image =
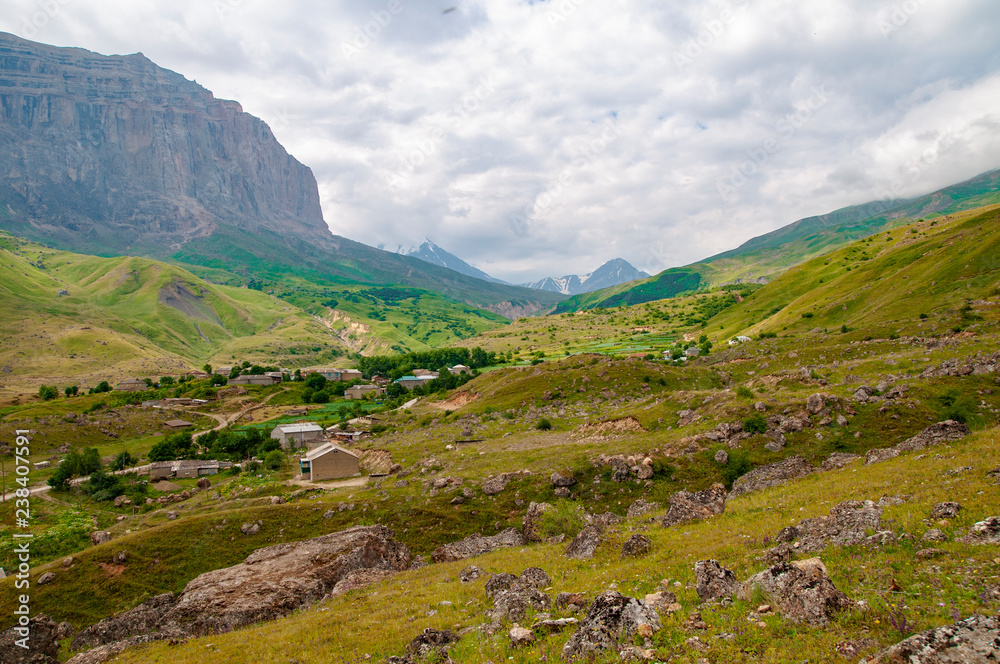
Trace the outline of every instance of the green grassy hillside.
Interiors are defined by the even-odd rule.
[[[959,330],[979,324],[995,324],[998,308],[983,302],[1000,294],[1000,207],[996,206],[934,220],[922,221],[903,228],[881,233],[795,267],[745,300],[709,322],[708,332],[720,338],[764,332],[792,334],[817,329],[839,332],[843,326],[891,335],[912,334],[925,336]]]
[[[923,219],[933,219],[1000,202],[1000,171],[993,171],[919,198],[903,201],[877,202],[846,208],[824,215],[800,220],[770,233],[752,239],[737,248],[681,268],[672,268],[647,279],[572,297],[556,306],[556,313],[603,307],[629,305],[669,297],[703,288],[730,283],[760,282],[770,280],[792,267],[861,239]]]
[[[136,257],[96,257],[54,250],[3,234],[0,238],[0,297],[8,311],[18,313],[0,321],[5,340],[0,347],[0,366],[9,367],[10,378],[66,380],[116,377],[137,373],[144,375],[182,371],[202,363],[225,364],[236,358],[295,367],[323,364],[354,354],[400,350],[421,350],[442,346],[506,324],[503,316],[454,301],[435,292],[418,289],[345,287],[325,288],[291,276],[277,294],[214,282],[221,278],[232,282],[232,275],[213,268],[202,271],[204,279],[177,265]]]

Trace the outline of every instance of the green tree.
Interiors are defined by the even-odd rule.
[[[78,395],[79,388],[76,386],[69,386],[64,389],[64,393],[67,398]]]
[[[214,373],[213,372],[213,368],[211,364],[207,363],[203,365],[202,369],[205,373],[210,374]]]
[[[278,471],[283,468],[286,460],[284,453],[279,450],[272,450],[265,455],[263,463],[266,468],[273,471]]]
[[[159,381],[160,386],[171,386],[175,384],[175,379],[170,376],[162,376]]]
[[[58,391],[56,387],[43,385],[39,387],[38,396],[46,401],[54,399],[58,396]]]

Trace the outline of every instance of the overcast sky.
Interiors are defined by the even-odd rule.
[[[159,65],[183,74],[265,120],[288,151],[314,170],[326,219],[334,233],[390,250],[431,240],[496,277],[515,282],[592,270],[618,256],[651,273],[698,260],[798,219],[869,200],[919,195],[1000,166],[1000,3],[995,0],[534,0],[355,0],[323,3],[300,0],[6,0],[0,29],[40,42],[122,54],[140,51]]]

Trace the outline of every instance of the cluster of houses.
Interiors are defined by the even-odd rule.
[[[433,380],[440,377],[441,373],[422,369],[415,369],[410,375],[404,376],[394,382],[410,391]],[[449,368],[448,372],[454,375],[471,373],[471,369],[467,366],[459,364]]]

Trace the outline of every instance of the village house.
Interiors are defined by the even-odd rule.
[[[412,390],[419,386],[426,385],[431,380],[437,377],[425,375],[423,376],[414,376],[404,376],[394,382],[408,390]]]
[[[222,470],[230,468],[234,465],[230,462],[213,460],[174,460],[170,461],[154,462],[150,464],[149,473],[150,482],[168,478],[194,478],[216,474]]]
[[[454,375],[467,374],[471,373],[471,368],[465,365],[457,364],[449,369],[450,373]]]
[[[170,429],[175,430],[181,430],[194,425],[192,423],[184,420],[177,419],[175,420],[171,420],[164,422],[164,426]]]
[[[377,396],[385,395],[385,389],[375,385],[356,385],[346,390],[344,395],[345,399],[350,400],[362,399],[369,394],[374,394]]]
[[[228,377],[232,371],[232,366],[225,366],[223,367],[218,367],[212,372],[216,375],[220,375]]]
[[[692,347],[685,350],[685,357],[692,358],[700,356],[700,349],[697,347]]]
[[[235,386],[241,385],[256,386],[269,386],[282,382],[280,377],[276,378],[269,375],[243,375],[233,379],[229,380],[228,385]]]
[[[319,481],[351,477],[360,475],[360,456],[334,443],[327,443],[310,451],[300,459],[300,467],[303,478],[307,478],[311,481]]]
[[[279,441],[282,449],[287,449],[307,447],[309,443],[325,443],[324,429],[315,423],[280,424],[272,430],[270,437]]]
[[[135,392],[148,390],[150,388],[145,381],[137,378],[131,378],[118,383],[115,389],[119,391]]]
[[[363,415],[352,421],[361,426],[365,426],[369,427],[373,426],[381,421],[381,419],[374,415]]]
[[[412,371],[412,375],[419,378],[431,378],[431,379],[439,377],[439,373],[432,371],[424,369],[415,369]]]
[[[733,346],[752,341],[751,337],[741,335],[729,340],[728,345]]]
[[[364,431],[348,431],[339,429],[337,425],[327,428],[326,433],[327,437],[331,439],[343,442],[356,443],[362,440],[366,437],[370,436],[370,432]]]

